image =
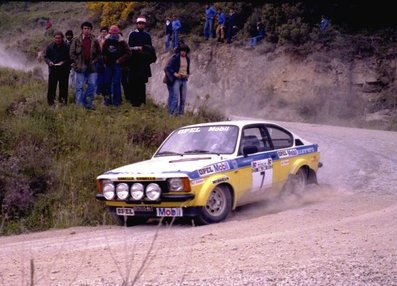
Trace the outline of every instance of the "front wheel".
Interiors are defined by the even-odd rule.
[[[217,223],[225,219],[231,211],[232,207],[232,200],[231,193],[228,187],[223,185],[219,185],[214,188],[210,194],[205,206],[201,207],[200,213],[198,217],[196,217],[196,222],[201,225],[213,223]]]

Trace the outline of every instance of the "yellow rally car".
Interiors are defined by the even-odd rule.
[[[316,172],[321,165],[318,145],[304,140],[276,123],[250,120],[239,120],[199,124],[182,127],[172,132],[157,150],[151,159],[110,170],[97,177],[98,199],[104,201],[109,211],[119,224],[126,222],[130,225],[157,217],[193,217],[198,224],[216,223],[225,219],[232,210],[239,206],[280,194],[284,189],[301,190],[309,183],[317,183]]]

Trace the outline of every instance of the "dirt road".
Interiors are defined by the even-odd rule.
[[[303,137],[320,144],[324,166],[318,173],[319,185],[309,189],[302,198],[291,198],[280,201],[267,201],[236,210],[224,223],[199,227],[178,223],[169,228],[165,225],[158,227],[156,223],[127,228],[114,226],[84,227],[7,237],[0,237],[0,285],[31,285],[30,277],[34,276],[34,285],[123,285],[177,285],[397,285],[397,133],[294,123],[282,123]]]

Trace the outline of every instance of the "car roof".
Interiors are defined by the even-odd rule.
[[[179,128],[186,128],[202,126],[206,126],[223,125],[235,125],[239,127],[242,127],[251,124],[270,124],[282,127],[282,126],[276,123],[270,121],[258,120],[250,120],[246,119],[248,120],[237,120],[221,121],[215,122],[201,123],[189,125],[181,127]]]

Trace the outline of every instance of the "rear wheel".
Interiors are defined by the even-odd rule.
[[[305,190],[307,184],[308,178],[307,170],[304,168],[300,168],[295,175],[290,175],[284,187],[284,193],[290,194],[301,195]]]
[[[196,222],[201,225],[220,222],[226,218],[231,211],[232,205],[232,200],[231,193],[228,187],[224,185],[219,185],[214,188],[210,194],[208,199],[206,205],[202,207],[200,211],[200,215],[196,218]]]

